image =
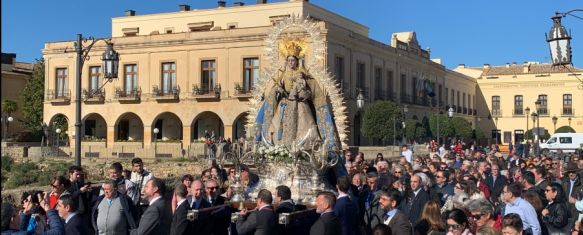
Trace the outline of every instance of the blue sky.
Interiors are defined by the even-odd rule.
[[[462,63],[468,66],[482,66],[483,64],[502,65],[506,63],[532,61],[549,62],[549,50],[544,37],[552,25],[550,18],[556,10],[562,12],[583,7],[583,1],[577,0],[491,0],[487,1],[457,0],[430,1],[422,0],[397,1],[383,0],[352,1],[343,0],[311,0],[311,2],[369,27],[370,37],[387,44],[393,32],[415,31],[422,47],[431,49],[431,58],[441,58],[444,65],[450,69]],[[85,36],[104,37],[111,37],[111,17],[123,16],[125,10],[130,9],[136,10],[137,14],[145,14],[177,11],[180,4],[189,4],[193,9],[216,8],[216,1],[204,0],[107,0],[92,1],[71,0],[2,0],[2,53],[16,53],[18,61],[31,62],[42,56],[41,51],[45,42],[74,40],[78,32]],[[574,64],[578,67],[583,67],[583,20],[569,16],[563,19],[563,23],[571,32]],[[256,0],[243,0],[247,5],[255,4]],[[574,12],[578,16],[583,17],[583,12]],[[231,6],[234,1],[227,1],[227,6]]]

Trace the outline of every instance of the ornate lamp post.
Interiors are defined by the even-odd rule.
[[[107,47],[105,51],[102,55],[102,60],[103,64],[102,68],[103,72],[103,77],[107,79],[107,82],[105,83],[95,91],[100,91],[103,86],[114,79],[118,77],[119,54],[113,49],[113,44],[111,40],[103,39],[96,39],[92,37],[87,38],[83,38],[81,34],[77,34],[77,40],[74,44],[77,56],[76,61],[76,108],[75,131],[75,163],[77,166],[81,166],[81,129],[82,125],[81,118],[81,91],[82,81],[81,77],[84,63],[89,58],[89,54],[95,43],[101,40],[105,41]],[[88,45],[84,46],[83,44],[90,41]]]
[[[571,123],[572,119],[573,118],[569,117],[568,118],[569,127],[571,127]]]
[[[527,106],[525,110],[526,124],[526,132],[530,131],[529,130],[529,125],[528,118],[530,114],[530,108]]]
[[[362,89],[359,89],[358,92],[358,94],[356,98],[357,108],[359,109],[363,109],[364,107],[365,102],[363,93]]]
[[[572,52],[570,42],[572,38],[571,37],[564,26],[561,23],[561,19],[567,15],[571,15],[577,18],[582,19],[581,17],[573,15],[572,12],[583,12],[583,9],[574,9],[564,13],[556,12],[554,16],[550,18],[553,20],[553,25],[550,30],[548,34],[545,34],[546,40],[549,46],[551,57],[551,62],[554,67],[559,67],[568,69],[567,66],[572,64]],[[578,86],[579,89],[583,89],[583,80],[576,76],[580,83]]]
[[[556,116],[553,116],[552,119],[552,121],[554,125],[554,132],[556,132],[556,126],[558,119]]]
[[[7,137],[9,133],[8,131],[9,123],[13,121],[13,117],[9,116],[7,117],[3,117],[2,120],[4,124],[4,128],[3,139],[5,142],[7,139]]]
[[[59,149],[60,141],[60,136],[61,130],[62,129],[58,128],[55,130],[56,134],[57,142],[56,140],[57,145],[56,148],[57,146],[56,151],[56,155],[58,158],[60,151],[60,147]]]
[[[153,130],[154,136],[155,147],[155,151],[154,158],[156,157],[157,153],[157,142],[159,130],[158,128],[154,128]]]

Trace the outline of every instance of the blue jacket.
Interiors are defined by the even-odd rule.
[[[49,210],[47,213],[48,222],[49,230],[38,234],[45,235],[65,235],[64,224],[56,210]],[[26,230],[28,220],[26,220],[26,215],[21,213],[20,216],[21,222],[26,224],[21,224],[21,228],[25,227],[25,230],[12,230],[2,231],[1,235],[23,235],[30,234]]]
[[[340,222],[341,226],[341,235],[356,235],[357,233],[358,211],[355,203],[353,203],[349,196],[345,196],[338,199],[334,207],[334,213]]]

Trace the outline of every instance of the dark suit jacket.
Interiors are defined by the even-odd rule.
[[[237,221],[236,228],[238,234],[243,234],[266,235],[277,234],[277,216],[275,212],[271,206],[267,206],[258,211],[251,212],[248,216]]]
[[[334,213],[338,219],[341,223],[342,227],[341,228],[341,235],[355,235],[357,231],[357,220],[358,212],[355,205],[350,198],[351,197],[345,196],[347,197],[342,197],[337,200],[334,209]]]
[[[397,211],[393,217],[390,221],[388,225],[391,229],[393,235],[406,235],[411,234],[411,225],[406,215],[400,211],[398,209]]]
[[[197,234],[210,234],[210,230],[212,227],[212,223],[208,222],[212,221],[210,217],[206,217],[202,218],[200,216],[197,220],[188,222],[188,226],[187,231]],[[202,198],[200,203],[197,208],[196,204],[192,204],[192,200],[193,200],[191,196],[187,196],[187,202],[189,206],[189,209],[202,209],[206,208],[211,207],[211,205],[207,200],[206,198]]]
[[[491,198],[493,201],[497,201],[501,194],[504,186],[507,184],[507,179],[506,177],[502,175],[498,175],[495,182],[493,182],[493,177],[494,176],[491,175],[487,176],[485,182],[491,194]]]
[[[341,226],[340,222],[333,212],[329,212],[321,215],[317,221],[313,224],[310,230],[310,235],[337,235],[341,233],[341,231],[340,226]]]
[[[138,228],[131,231],[131,235],[148,235],[150,234],[155,235],[166,234],[170,231],[171,215],[171,211],[166,202],[162,197],[152,204],[148,206],[141,218],[139,224]]]
[[[411,192],[410,195],[408,202],[409,208],[409,221],[412,223],[417,223],[419,219],[424,206],[429,200],[429,194],[423,189],[421,189],[415,197],[414,192]]]
[[[193,204],[192,201],[192,196],[188,196],[187,198],[187,202],[189,206],[189,209],[201,209],[211,207],[211,204],[204,198],[202,198],[202,199],[198,207],[199,208],[196,208],[196,204]]]
[[[170,235],[182,235],[187,233],[188,225],[189,227],[189,222],[186,218],[187,212],[190,206],[188,205],[188,201],[184,201],[181,205],[177,207],[172,217],[171,225],[170,230]]]
[[[87,225],[84,220],[81,214],[77,214],[74,216],[64,225],[65,229],[65,234],[70,235],[83,235],[88,234],[87,229]]]
[[[211,217],[210,230],[212,234],[217,235],[227,235],[228,233],[228,228],[230,225],[230,215],[231,213],[226,206],[222,209],[218,210],[211,213]],[[225,204],[226,198],[225,198],[221,196],[217,196],[217,198],[212,202],[211,207]]]
[[[293,212],[295,207],[294,204],[288,201],[286,201],[281,203],[277,206],[277,207],[275,211],[277,214],[284,213],[289,213]]]

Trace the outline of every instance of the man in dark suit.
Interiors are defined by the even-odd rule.
[[[511,159],[509,159],[508,164],[508,168],[509,170],[516,167],[520,167],[521,164],[524,163],[524,160],[520,158],[520,156],[516,154],[513,154]],[[529,151],[527,150],[526,150],[527,152]]]
[[[334,194],[330,192],[323,191],[318,193],[316,200],[316,212],[320,214],[319,218],[312,226],[310,230],[310,235],[335,235],[340,234],[341,230],[341,226],[340,222],[333,212],[333,209],[335,205],[336,199]]]
[[[393,235],[406,235],[411,234],[411,225],[409,221],[407,216],[398,209],[399,205],[402,200],[401,192],[394,190],[389,191],[382,191],[380,194],[379,203],[383,209],[384,212],[382,216],[382,223],[390,227]]]
[[[189,195],[186,198],[190,209],[201,209],[210,207],[211,205],[208,201],[204,196],[205,190],[204,185],[201,180],[194,180],[191,184],[189,191]]]
[[[189,225],[189,223],[186,218],[187,213],[190,206],[187,201],[186,198],[187,193],[187,189],[185,185],[181,183],[176,185],[174,192],[177,202],[176,205],[176,209],[173,214],[172,219],[170,230],[170,235],[181,235],[186,234],[187,229]]]
[[[57,210],[60,217],[64,220],[65,234],[70,235],[68,234],[77,235],[82,235],[87,234],[87,224],[84,220],[81,214],[78,213],[78,203],[75,197],[69,194],[63,196],[59,198],[58,202]]]
[[[224,207],[211,213],[212,216],[210,226],[211,233],[215,235],[228,235],[228,228],[230,224],[230,212],[227,207]],[[219,195],[219,183],[213,179],[206,180],[205,187],[208,201],[211,207],[225,204],[226,198]]]
[[[131,230],[131,235],[156,235],[170,233],[171,211],[162,196],[166,189],[164,182],[158,178],[151,178],[146,184],[144,191],[145,198],[148,200],[149,204],[141,218],[137,229]]]
[[[409,221],[414,224],[417,223],[421,215],[423,208],[429,199],[429,194],[422,187],[423,183],[421,177],[417,175],[413,175],[411,178],[411,191],[409,195],[408,205],[409,211]]]
[[[495,202],[499,202],[498,201],[502,192],[503,187],[508,183],[507,179],[504,175],[500,175],[500,168],[497,164],[493,164],[491,167],[491,171],[492,171],[491,175],[487,176],[486,178],[486,182],[485,182],[488,187],[491,194],[490,197],[491,201]]]
[[[334,207],[334,213],[341,223],[342,224],[341,233],[343,235],[353,235],[357,234],[357,222],[358,211],[355,203],[352,202],[352,200],[348,194],[349,189],[351,184],[347,176],[343,176],[338,178],[336,186],[339,194]]]
[[[367,233],[371,233],[373,228],[372,224],[378,224],[379,219],[377,216],[380,208],[378,203],[379,197],[379,193],[377,181],[378,180],[378,176],[376,172],[371,172],[367,174],[367,180],[366,178],[368,188],[363,191],[362,196],[364,199],[364,207],[361,209],[364,210],[363,217],[364,228]]]
[[[238,234],[270,235],[277,233],[277,216],[271,204],[273,202],[271,192],[265,189],[259,191],[256,199],[257,209],[256,211],[249,212],[246,210],[241,211],[240,214],[241,218],[237,221],[236,226],[236,230]]]
[[[276,197],[275,197],[277,204],[278,202],[277,208],[275,212],[278,214],[283,213],[290,213],[294,211],[295,209],[295,203],[292,201],[291,196],[291,192],[290,188],[284,185],[281,185],[276,187]]]

